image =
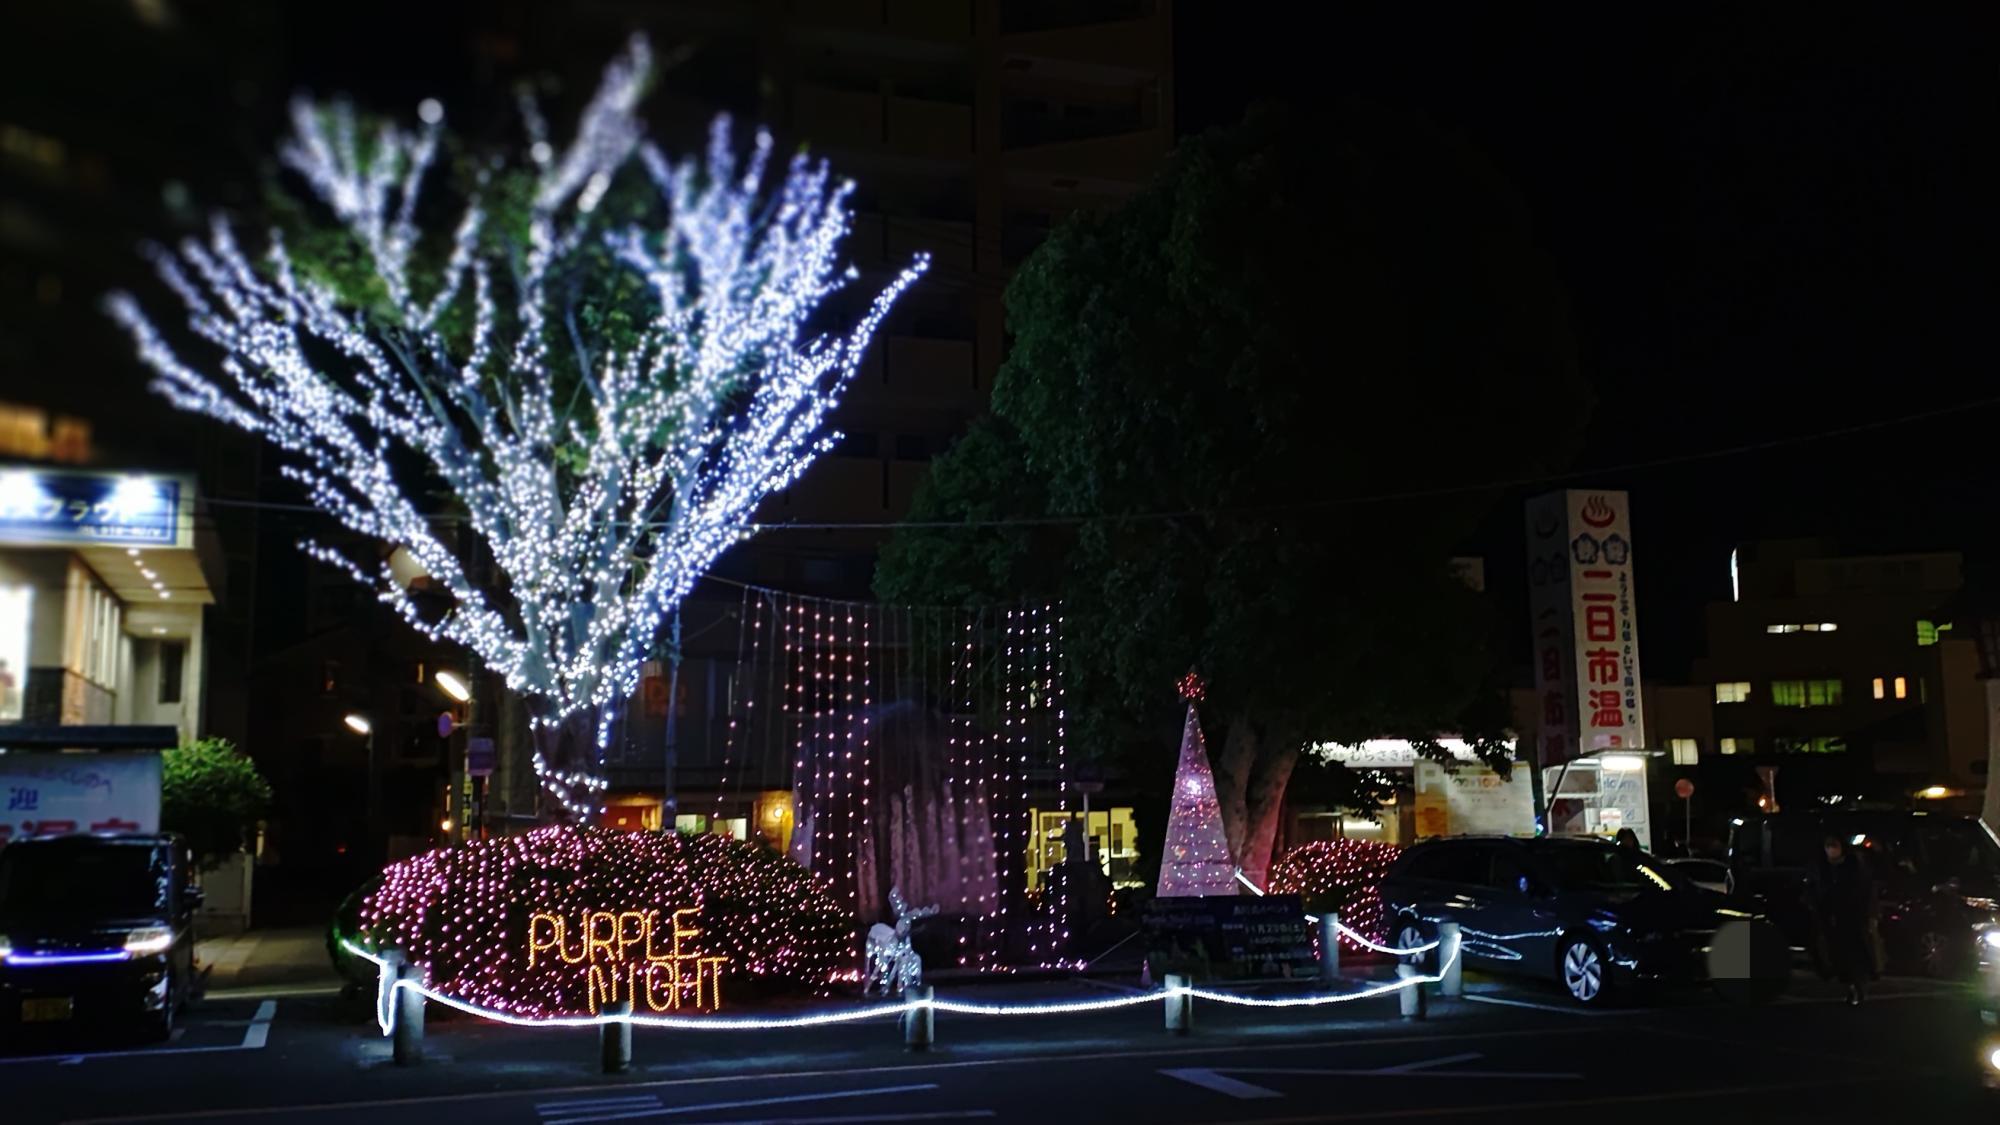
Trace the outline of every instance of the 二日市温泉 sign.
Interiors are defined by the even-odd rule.
[[[1527,505],[1527,546],[1540,762],[1545,766],[1566,761],[1585,751],[1645,746],[1636,622],[1632,537],[1627,493],[1608,490],[1565,490],[1536,497]]]

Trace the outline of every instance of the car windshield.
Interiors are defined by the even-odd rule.
[[[1919,825],[1916,830],[1927,873],[1935,878],[1989,881],[2000,877],[2000,845],[1977,823],[1967,820],[1933,820]]]
[[[1651,861],[1648,857],[1636,856],[1618,847],[1581,844],[1550,846],[1542,849],[1539,858],[1560,889],[1632,893],[1651,890],[1670,890],[1682,884],[1666,865]]]
[[[163,850],[148,845],[105,844],[88,846],[44,846],[22,845],[0,850],[0,918],[75,921],[79,922],[157,914],[166,906],[170,875]]]

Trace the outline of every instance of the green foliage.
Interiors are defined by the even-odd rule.
[[[597,232],[648,222],[648,216],[665,205],[637,162],[620,171],[591,215],[592,229],[548,282],[549,302],[543,312],[550,330],[547,363],[559,403],[569,403],[567,419],[588,439],[597,424],[581,388],[589,372],[613,355],[635,348],[653,311],[653,299],[643,279],[617,262]],[[481,252],[514,265],[492,278],[497,327],[509,335],[518,327],[516,278],[522,270],[537,174],[529,165],[505,162],[514,149],[481,147],[448,132],[443,134],[418,216],[420,235],[412,254],[410,270],[415,298],[426,302],[441,284],[465,204],[476,195],[484,217],[478,236]],[[327,284],[346,308],[384,330],[392,322],[387,289],[361,241],[291,181],[289,172],[268,178],[263,195],[266,220],[280,232],[299,275]],[[475,323],[473,303],[459,299],[444,311],[438,325],[456,357],[470,354]],[[549,452],[562,471],[580,475],[588,470],[584,444],[565,440]],[[496,383],[506,378],[504,349],[489,358],[484,374]],[[381,120],[357,113],[357,136],[374,137]],[[442,362],[440,357],[411,356],[417,362]]]
[[[162,828],[184,836],[204,867],[242,848],[250,830],[271,800],[271,788],[250,759],[225,738],[201,739],[163,753]]]
[[[1588,410],[1559,289],[1520,208],[1497,175],[1461,144],[1416,119],[1353,105],[1304,123],[1270,111],[1182,144],[1157,180],[1111,214],[1070,218],[1022,265],[1005,294],[1012,345],[993,392],[994,414],[934,465],[909,520],[886,548],[875,581],[885,599],[971,603],[1057,595],[1066,601],[1068,662],[1085,751],[1140,747],[1151,769],[1179,714],[1171,684],[1192,665],[1208,678],[1211,721],[1250,720],[1263,740],[1290,743],[1446,732],[1497,738],[1504,724],[1486,600],[1457,577],[1449,561],[1499,494],[1479,486],[1549,471],[1566,455]],[[1052,518],[1058,523],[949,527],[963,521]]]

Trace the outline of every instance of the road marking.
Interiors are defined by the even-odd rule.
[[[1778,1083],[1702,1089],[1669,1089],[1633,1094],[1480,1104],[1411,1107],[1258,1119],[1260,1125],[1304,1125],[1316,1123],[1415,1118],[1445,1117],[1468,1120],[1482,1115],[1524,1111],[1622,1105],[1639,1103],[1745,1097],[1751,1095],[1806,1090],[1822,1091],[1831,1087],[1866,1084],[1894,1079],[1905,1080],[1935,1072],[1909,1072],[1901,1074],[1823,1077]],[[1214,1125],[1236,1125],[1236,1118],[1218,1120]]]
[[[629,1108],[636,1104],[658,1106],[662,1104],[656,1095],[640,1095],[624,1097],[610,1097],[560,1102],[538,1103],[535,1107],[538,1113],[546,1116],[551,1114],[577,1110],[598,1109],[612,1107]]]
[[[939,1109],[933,1113],[869,1113],[863,1117],[730,1117],[727,1122],[713,1125],[848,1125],[862,1121],[967,1121],[973,1117],[999,1117],[992,1109]]]
[[[203,1000],[228,1000],[278,998],[301,998],[339,996],[343,990],[340,985],[316,986],[256,986],[252,985],[208,990],[202,993]]]
[[[1632,1014],[1639,1010],[1617,1011],[1584,1009],[1487,995],[1476,995],[1468,993],[1461,998],[1469,1001],[1544,1011],[1573,1016],[1596,1017]]]
[[[743,1081],[767,1081],[984,1068],[1022,1064],[1091,1062],[1117,1059],[1184,1057],[1253,1050],[1271,1052],[1414,1043],[1501,1039],[1593,1034],[1588,1027],[1556,1028],[1541,1027],[1491,1031],[1420,1035],[1404,1034],[1345,1040],[1314,1040],[1270,1044],[1237,1042],[1204,1046],[975,1059],[848,1068],[823,1068],[789,1071],[743,1071],[737,1073],[630,1083],[627,1089],[653,1089]],[[442,1104],[462,1106],[475,1101],[505,1098],[601,1093],[601,1087],[572,1085],[522,1090],[471,1092],[338,1102],[297,1104],[74,1119],[71,1125],[134,1125],[141,1122],[201,1120],[275,1115],[338,1112]],[[427,1047],[426,1060],[434,1057]]]
[[[555,1117],[546,1119],[545,1125],[586,1125],[590,1123],[675,1115],[705,1111],[738,1109],[762,1106],[929,1091],[939,1089],[936,1082],[844,1091],[820,1092],[678,1106],[612,1111],[590,1116]]]
[[[1485,1057],[1476,1051],[1456,1055],[1446,1056],[1435,1059],[1419,1061],[1380,1068],[1380,1073],[1386,1074],[1399,1073],[1409,1073],[1460,1062],[1471,1061]]]
[[[861,1123],[983,1119],[997,1117],[995,1110],[942,1111],[900,1114],[871,1114],[860,1116],[828,1116],[740,1119],[731,1118],[726,1122],[707,1123],[707,1125],[845,1125],[849,1123]]]
[[[1277,1098],[1284,1096],[1277,1091],[1227,1077],[1214,1068],[1163,1068],[1158,1073],[1237,1099]]]
[[[262,1049],[267,1043],[271,1019],[275,1016],[276,1002],[267,1000],[261,1004],[246,1029],[244,1038],[240,1044],[196,1046],[167,1046],[101,1051],[73,1052],[38,1056],[0,1057],[0,1064],[49,1063],[66,1066],[74,1066],[90,1060],[118,1058],[145,1058]]]
[[[247,1050],[260,1049],[266,1045],[277,1006],[277,1001],[268,999],[261,1002],[247,1029],[240,1047]]]

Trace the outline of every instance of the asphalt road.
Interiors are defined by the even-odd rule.
[[[473,1118],[483,1123],[726,1122],[818,1123],[981,1120],[1122,1122],[1443,1120],[1648,1122],[1815,1121],[1993,1122],[2000,1119],[2000,1097],[1979,1087],[1979,1043],[2000,1030],[1982,1027],[1965,991],[1925,981],[1886,981],[1863,1008],[1849,1010],[1829,988],[1805,981],[1780,1003],[1744,1009],[1696,992],[1606,1014],[1581,1013],[1533,985],[1476,981],[1466,1000],[1435,1004],[1423,1023],[1401,1021],[1390,996],[1325,1008],[1272,1011],[1198,1006],[1194,1034],[1169,1036],[1154,1005],[1083,1015],[1007,1019],[939,1014],[934,1051],[906,1054],[893,1021],[788,1031],[694,1033],[638,1029],[631,1073],[597,1074],[596,1033],[586,1029],[518,1029],[462,1019],[432,1019],[422,1067],[396,1068],[364,1009],[322,992],[224,995],[204,1000],[168,1045],[134,1048],[89,1041],[22,1041],[0,1056],[0,1119],[10,1123],[85,1121],[365,1122],[381,1125]],[[939,994],[982,999],[1103,995],[1101,986],[1062,984],[941,989]]]

